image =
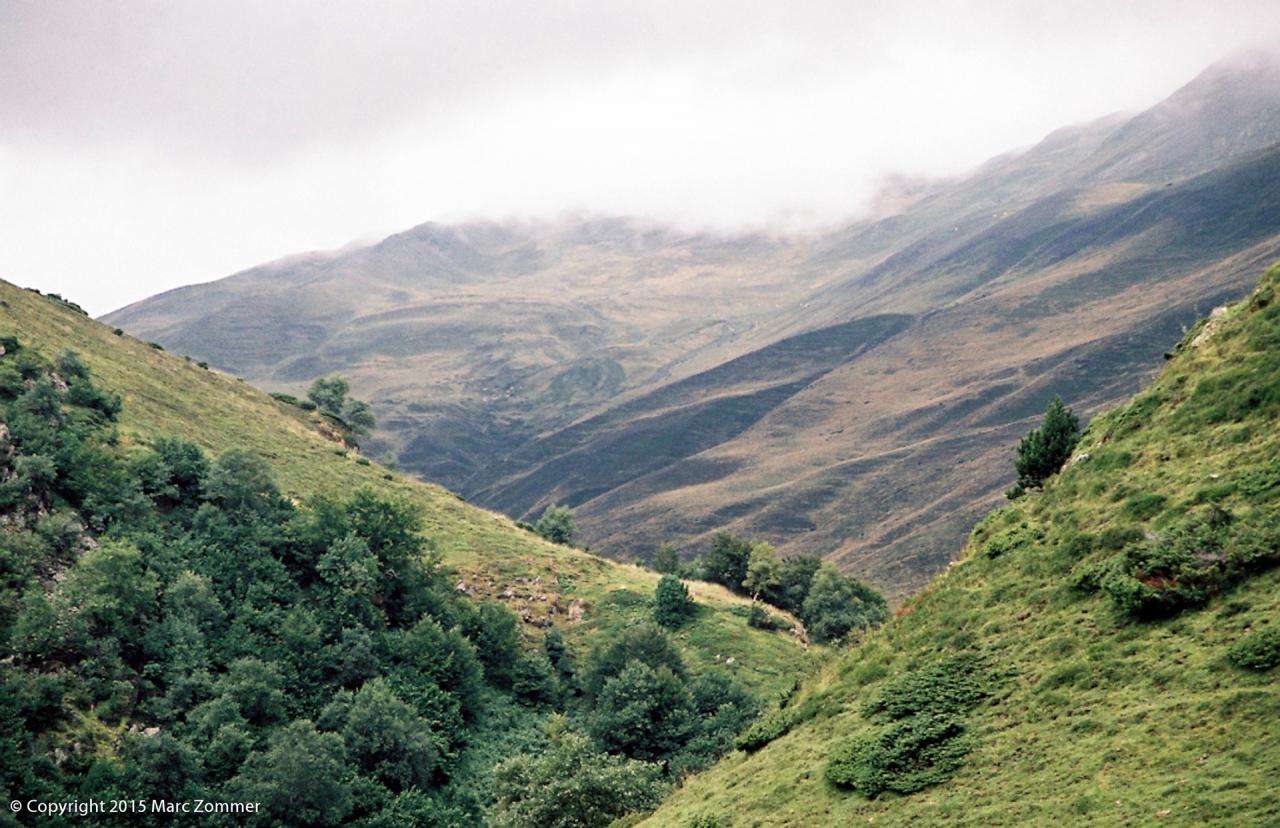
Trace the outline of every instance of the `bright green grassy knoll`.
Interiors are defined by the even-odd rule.
[[[1000,825],[1280,825],[1280,665],[1280,614],[1280,349],[1280,267],[1266,274],[1254,295],[1189,332],[1152,388],[1090,424],[1076,451],[1088,454],[1037,491],[995,512],[975,529],[966,556],[863,645],[829,662],[787,705],[810,716],[755,753],[735,752],[676,791],[644,826]],[[934,756],[959,763],[912,794],[881,792],[874,799],[827,781],[830,756],[890,727],[893,699],[928,706],[933,720],[898,719],[920,729],[931,722],[950,722],[958,734]],[[927,677],[972,656],[982,666],[950,686]],[[857,753],[837,773],[873,789],[889,777],[859,777]],[[898,783],[926,778],[937,766],[897,774]]]
[[[394,473],[347,450],[317,416],[280,402],[236,378],[212,371],[99,324],[64,304],[0,281],[0,336],[10,335],[52,357],[68,349],[78,352],[100,386],[123,397],[121,434],[125,444],[144,444],[162,434],[185,438],[216,454],[231,448],[251,449],[267,458],[282,489],[298,500],[320,494],[344,494],[359,486],[406,498],[421,507],[425,532],[474,596],[502,598],[527,620],[540,622],[551,614],[579,644],[649,617],[648,605],[659,576],[640,568],[618,564],[578,550],[550,544],[500,515],[469,505],[445,489]],[[732,671],[756,690],[770,696],[789,686],[795,675],[810,669],[818,655],[797,645],[788,633],[767,633],[745,626],[746,600],[712,585],[697,584],[706,610],[677,638],[694,670],[733,657]]]

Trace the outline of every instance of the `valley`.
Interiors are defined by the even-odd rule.
[[[1090,414],[1133,394],[1159,363],[1168,341],[1212,308],[1244,294],[1261,268],[1280,255],[1280,72],[1273,57],[1254,55],[1218,63],[1153,109],[1059,130],[1032,148],[993,159],[966,178],[906,186],[893,212],[810,237],[694,234],[630,219],[578,218],[560,222],[423,225],[366,248],[293,257],[208,284],[181,288],[107,315],[106,322],[264,386],[297,394],[315,377],[340,372],[372,403],[381,423],[369,453],[393,455],[404,469],[517,518],[530,519],[554,502],[574,507],[589,546],[620,559],[647,559],[659,542],[673,542],[692,558],[719,529],[770,540],[785,553],[817,553],[901,599],[925,584],[956,555],[972,522],[1000,499],[1012,441],[1055,392]]]

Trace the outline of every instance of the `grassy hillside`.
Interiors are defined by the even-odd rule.
[[[147,444],[159,436],[178,436],[217,454],[231,448],[249,449],[266,457],[283,491],[299,501],[318,494],[343,495],[360,486],[407,499],[422,509],[425,534],[459,575],[460,587],[475,596],[504,599],[526,622],[531,634],[549,620],[563,627],[572,644],[585,645],[648,617],[657,575],[641,568],[609,561],[582,551],[547,543],[504,517],[467,504],[450,491],[391,472],[358,456],[333,439],[316,416],[279,402],[242,381],[165,352],[91,320],[62,303],[0,281],[0,334],[13,335],[51,358],[68,349],[78,352],[100,386],[124,398],[120,430],[126,443]],[[766,633],[746,626],[748,602],[715,585],[697,583],[690,585],[702,608],[695,622],[675,637],[693,669],[732,658],[731,669],[741,680],[767,694],[781,690],[814,661],[813,652],[797,645],[788,633]]]
[[[1280,770],[1280,659],[1280,359],[1280,268],[1273,268],[1250,297],[1188,331],[1155,384],[1124,406],[1094,419],[1077,447],[1076,459],[1045,487],[993,512],[973,532],[965,557],[860,646],[833,660],[771,719],[792,728],[752,754],[738,751],[686,783],[644,825],[678,826],[1095,824],[1100,825],[1268,825],[1280,822],[1274,784]]]

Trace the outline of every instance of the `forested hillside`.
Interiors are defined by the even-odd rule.
[[[498,795],[517,803],[530,789],[503,761],[534,763],[558,746],[571,745],[579,761],[614,770],[610,787],[629,779],[633,795],[609,805],[622,810],[651,807],[678,775],[711,762],[754,717],[762,702],[792,683],[818,656],[789,630],[749,626],[752,601],[718,585],[688,581],[678,623],[656,626],[656,574],[553,543],[442,490],[411,481],[354,453],[323,417],[87,319],[72,303],[0,284],[0,672],[4,743],[0,781],[10,798],[256,802],[260,824],[465,825],[497,818]],[[654,681],[667,683],[665,718],[639,739],[619,739],[615,725],[628,695]],[[150,812],[115,816],[118,824],[164,824],[166,817]],[[245,815],[213,815],[206,824],[239,824]]]
[[[978,523],[962,559],[861,644],[828,664],[749,733],[739,750],[685,784],[644,824],[659,826],[1096,824],[1101,825],[1265,825],[1280,820],[1274,785],[1280,769],[1280,546],[1280,268],[1273,268],[1250,296],[1194,326],[1168,354],[1169,363],[1151,388],[1090,422],[1065,469]]]

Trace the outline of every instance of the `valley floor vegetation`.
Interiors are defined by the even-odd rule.
[[[887,602],[879,592],[856,578],[844,574],[816,556],[802,554],[781,559],[769,543],[738,538],[724,531],[715,535],[705,556],[684,563],[672,547],[659,548],[651,564],[658,572],[717,583],[753,600],[747,623],[765,629],[786,627],[786,620],[768,611],[770,606],[792,613],[804,623],[806,637],[821,643],[835,643],[850,640],[861,632],[878,627],[888,618]],[[679,600],[668,598],[658,603],[660,607],[679,606]],[[671,609],[661,609],[669,617],[674,614]],[[675,590],[667,586],[668,595]]]
[[[49,359],[12,336],[0,340],[0,726],[0,785],[8,798],[257,802],[256,824],[402,826],[458,825],[594,826],[655,807],[675,782],[729,751],[766,701],[724,672],[691,670],[667,634],[699,610],[677,577],[660,580],[652,624],[634,625],[576,654],[554,627],[532,638],[505,605],[461,596],[409,503],[366,489],[300,501],[281,494],[263,457],[236,449],[213,456],[181,438],[156,438],[147,446],[125,445],[116,432],[123,401],[98,387],[75,352]],[[739,592],[808,612],[826,641],[879,622],[885,605],[872,591],[811,561],[778,562],[769,549],[725,536],[712,546],[708,571]],[[540,528],[560,542],[572,541],[572,515],[562,509]],[[246,815],[201,814],[199,825],[241,824]],[[161,824],[163,815],[123,814],[119,824]],[[856,598],[842,616],[835,603]]]

